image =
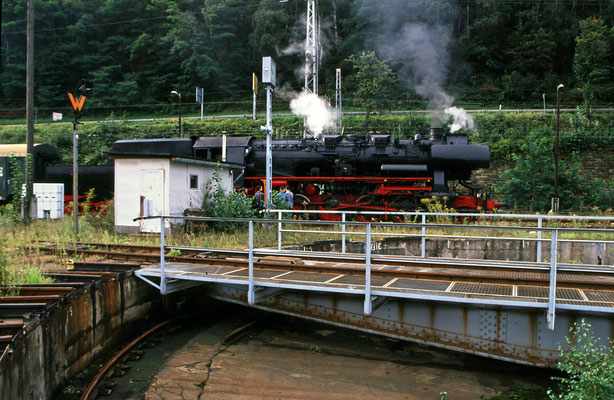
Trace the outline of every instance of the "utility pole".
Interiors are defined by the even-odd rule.
[[[555,169],[554,174],[554,196],[552,200],[552,211],[556,213],[559,211],[559,204],[558,181],[558,175],[559,153],[559,118],[560,110],[559,93],[560,89],[564,87],[563,83],[557,86],[557,99],[556,122],[556,133],[554,155],[554,164]]]
[[[26,88],[26,119],[27,123],[26,140],[26,151],[27,155],[25,164],[26,172],[25,176],[26,180],[25,210],[24,215],[29,218],[30,212],[31,198],[33,191],[33,187],[34,165],[33,161],[34,133],[34,0],[28,0],[27,7],[27,33]]]
[[[341,69],[337,67],[336,72],[336,82],[335,101],[335,105],[336,127],[337,133],[341,134],[343,126],[342,125],[342,105],[341,82]]]
[[[252,78],[252,82],[253,102],[253,111],[252,116],[253,120],[257,120],[256,111],[256,106],[258,90],[258,80],[257,75],[253,72]]]
[[[266,208],[269,209],[272,207],[272,135],[273,131],[272,122],[272,96],[273,90],[276,85],[276,65],[274,61],[271,57],[263,57],[262,62],[262,83],[266,85],[267,100],[266,113],[266,126],[261,127],[261,131],[267,131],[266,142],[266,161],[265,171],[266,179],[265,198]]]

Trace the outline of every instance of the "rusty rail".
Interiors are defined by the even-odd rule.
[[[88,400],[91,398],[95,398],[96,390],[101,382],[113,369],[116,364],[121,360],[138,344],[144,339],[174,321],[174,317],[156,325],[134,339],[123,348],[102,367],[95,376],[82,395],[81,400]]]

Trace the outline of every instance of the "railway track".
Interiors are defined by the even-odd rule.
[[[172,323],[174,319],[169,319],[154,326],[141,334],[124,346],[108,361],[101,367],[85,389],[80,400],[88,400],[97,398],[97,396],[110,394],[111,390],[109,387],[101,387],[105,380],[111,377],[114,372],[125,362],[131,357],[139,357],[134,350],[152,335],[157,333]],[[111,387],[114,386],[113,382],[109,382]]]
[[[59,246],[44,242],[37,245],[42,253],[91,256],[113,260],[112,262],[72,262],[64,269],[49,271],[45,274],[55,281],[49,284],[25,285],[2,289],[14,295],[0,297],[0,357],[10,349],[10,343],[28,332],[28,326],[51,312],[68,297],[85,290],[103,280],[111,278],[116,274],[135,270],[143,264],[160,262],[160,247],[154,246],[79,242],[75,247]],[[395,256],[373,255],[372,260],[372,275],[375,280],[379,278],[425,281],[445,281],[516,285],[547,288],[549,281],[549,267],[544,264],[523,262],[467,261],[444,259],[437,260]],[[313,275],[340,274],[359,277],[365,275],[364,255],[352,254],[335,254],[257,249],[254,254],[254,268],[260,271],[283,274],[290,271]],[[557,281],[557,298],[560,288],[590,289],[594,296],[609,296],[602,304],[614,304],[610,299],[614,294],[614,268],[601,266],[559,265]],[[244,270],[248,267],[248,252],[244,250],[201,249],[168,245],[166,259],[177,264],[202,264],[206,266]],[[105,370],[111,371],[131,351],[127,349],[119,354]],[[88,393],[96,393],[96,386],[105,379],[106,372],[101,372]]]
[[[449,281],[543,286],[548,287],[550,265],[527,262],[502,262],[491,260],[426,259],[383,255],[376,255],[371,258],[372,274],[375,277]],[[349,275],[364,275],[364,255],[356,254],[335,254],[259,249],[254,251],[254,268],[263,270],[286,271],[299,271],[313,273],[341,273]],[[59,250],[53,245],[40,244],[39,251],[54,253],[60,251],[68,255],[95,256],[115,260],[133,260],[143,264],[156,263],[160,261],[160,248],[156,246],[79,242],[75,248],[63,248]],[[175,246],[167,246],[165,258],[167,262],[210,265],[225,267],[248,268],[248,250],[206,249]],[[569,264],[560,264],[557,269],[557,286],[566,287],[610,290],[614,288],[614,267]]]

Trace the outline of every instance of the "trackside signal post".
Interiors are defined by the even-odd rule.
[[[204,88],[198,88],[197,86],[196,91],[196,102],[200,103],[200,109],[201,113],[200,120],[203,121],[204,117]]]
[[[78,217],[79,213],[78,192],[78,130],[79,118],[82,114],[83,105],[86,99],[87,91],[92,90],[86,84],[84,80],[80,80],[75,89],[74,94],[69,92],[67,94],[71,103],[74,115],[73,128],[73,203],[74,227],[74,234],[78,236]]]
[[[262,84],[266,85],[267,100],[266,113],[266,126],[261,127],[261,131],[267,131],[266,142],[266,183],[265,200],[267,209],[272,208],[272,134],[273,130],[272,123],[272,96],[273,90],[276,85],[276,65],[274,61],[271,57],[263,57],[262,62]]]

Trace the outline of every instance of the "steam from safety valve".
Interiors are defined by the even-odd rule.
[[[305,117],[306,121],[307,127],[313,134],[316,139],[324,130],[334,128],[335,124],[335,118],[334,113],[330,105],[323,99],[312,93],[301,92],[297,97],[293,98],[290,102],[290,106],[292,113],[298,116]]]
[[[453,117],[453,121],[450,127],[450,133],[454,133],[461,129],[474,129],[474,122],[473,118],[469,115],[465,109],[454,107],[448,107],[444,109],[444,113]]]

